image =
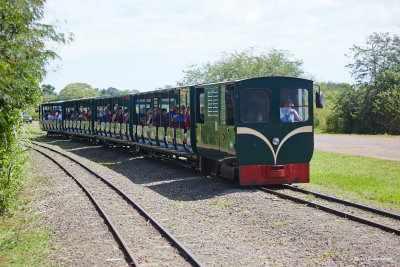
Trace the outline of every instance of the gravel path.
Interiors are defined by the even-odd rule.
[[[400,161],[400,138],[398,137],[365,136],[355,135],[349,135],[315,134],[314,138],[315,148],[325,151],[327,151],[348,154],[394,160]]]
[[[308,266],[319,265],[400,266],[400,238],[374,228],[343,219],[309,207],[283,200],[251,188],[239,188],[223,180],[203,177],[191,170],[158,160],[143,158],[85,143],[79,143],[69,140],[61,140],[42,138],[48,145],[69,150],[76,157],[84,157],[80,160],[93,168],[119,186],[157,219],[204,263],[208,266]],[[57,190],[59,175],[44,181],[53,182],[49,192]],[[53,221],[49,220],[51,224],[65,224],[70,218],[66,216]],[[65,200],[53,201],[54,211],[60,210],[59,204],[66,205]],[[94,258],[90,250],[81,257]],[[92,227],[86,231],[100,231]],[[76,241],[83,245],[87,241]],[[67,243],[66,247],[74,245]]]
[[[400,220],[388,217],[354,207],[332,201],[322,199],[314,196],[310,194],[306,194],[288,189],[279,191],[281,193],[300,198],[321,205],[341,211],[355,216],[359,217],[381,224],[388,226],[395,229],[400,229]],[[393,211],[387,208],[386,211],[391,213],[400,214],[400,211]],[[384,208],[380,207],[372,207],[381,210],[385,210]],[[336,198],[343,199],[342,197],[335,196]],[[357,202],[358,204],[365,205],[364,203]],[[326,193],[322,192],[322,194],[327,195]],[[317,190],[312,190],[315,192]],[[366,205],[371,207],[371,205]]]
[[[40,148],[40,150],[50,155],[61,164],[75,177],[82,183],[93,196],[109,217],[129,246],[132,250],[138,262],[143,265],[148,264],[166,266],[191,266],[186,260],[180,256],[178,251],[163,237],[160,234],[154,227],[117,193],[92,174],[85,170],[77,164],[56,153]],[[107,179],[111,177],[104,177]]]
[[[51,246],[54,252],[44,263],[48,266],[58,265],[73,266],[127,266],[124,256],[113,236],[95,208],[85,194],[74,181],[59,168],[42,155],[37,152],[32,152],[36,163],[35,174],[40,177],[44,177],[47,179],[41,179],[39,185],[43,193],[43,198],[34,204],[37,210],[37,214],[41,214],[43,224],[49,226],[53,233]]]

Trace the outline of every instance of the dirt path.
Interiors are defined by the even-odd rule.
[[[395,160],[400,161],[400,138],[386,137],[361,136],[341,135],[332,135],[324,134],[322,135],[316,134],[314,140],[316,149],[333,152],[379,158],[386,159]]]

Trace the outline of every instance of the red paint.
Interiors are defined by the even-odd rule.
[[[304,183],[309,183],[309,164],[288,164],[286,165],[257,165],[241,166],[240,168],[241,176],[240,181],[240,185],[264,185],[281,184]]]

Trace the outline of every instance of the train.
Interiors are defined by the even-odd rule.
[[[203,173],[232,179],[242,186],[306,183],[310,181],[310,170],[309,163],[312,157],[314,148],[314,103],[317,108],[323,108],[323,97],[320,89],[314,91],[317,85],[311,80],[299,78],[270,76],[225,82],[198,84],[114,97],[103,97],[47,102],[41,104],[39,109],[40,127],[50,135],[86,138],[96,142],[124,146],[156,156],[185,160]]]

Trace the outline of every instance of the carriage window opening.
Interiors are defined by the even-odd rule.
[[[230,87],[226,89],[225,95],[226,111],[226,125],[234,125],[234,88],[235,87],[231,86]]]
[[[270,99],[270,94],[268,89],[245,89],[240,91],[240,118],[241,122],[248,123],[264,123],[269,121]]]
[[[199,96],[199,121],[200,123],[204,123],[205,109],[204,93],[200,93]]]
[[[205,108],[204,93],[204,88],[196,88],[196,96],[195,101],[196,99],[195,108],[195,117],[196,123],[204,123]]]
[[[296,122],[303,122],[308,120],[309,116],[308,93],[307,89],[295,88],[284,88],[280,90],[280,118],[282,122],[287,122],[291,123]]]

